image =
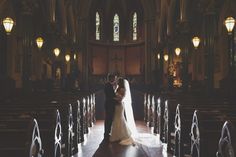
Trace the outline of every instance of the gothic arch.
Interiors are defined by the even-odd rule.
[[[0,20],[1,20],[7,16],[11,17],[14,21],[16,19],[16,15],[14,9],[14,7],[11,1],[7,0],[2,0],[0,3]]]
[[[59,1],[57,8],[58,6],[59,11],[61,14],[61,22],[60,20],[61,27],[61,31],[62,35],[67,35],[68,31],[67,24],[67,20],[66,11],[65,4],[64,0],[58,0],[58,3]]]
[[[70,32],[68,32],[73,43],[77,42],[76,41],[76,36],[75,23],[74,18],[75,20],[74,16],[73,9],[72,5],[69,5],[67,8],[68,23],[68,31]]]
[[[50,0],[49,2],[49,6],[48,10],[49,14],[49,20],[52,24],[53,23],[56,21],[56,8],[55,10],[56,6],[56,0]]]
[[[58,20],[57,17],[60,16],[61,18],[61,20],[59,22],[61,30],[60,30],[63,35],[66,35],[67,33],[67,24],[66,11],[65,4],[64,0],[50,0],[49,5],[51,7],[47,8],[49,9],[48,13],[49,11],[49,19],[50,17],[49,21],[52,23],[54,23]],[[56,14],[58,13],[59,15],[57,16]]]
[[[188,19],[188,12],[187,12],[189,5],[188,6],[189,1],[187,0],[179,0],[180,2],[180,21],[183,22],[187,21]]]
[[[161,1],[161,9],[160,20],[159,24],[158,37],[158,42],[161,43],[164,41],[165,37],[167,34],[167,15],[168,17],[167,8],[168,7],[166,1],[162,2],[164,1]]]
[[[175,27],[178,21],[180,21],[180,16],[181,12],[180,7],[181,3],[180,5],[180,0],[172,0],[170,3],[169,7],[168,8],[167,23],[167,32],[168,30],[167,34],[170,35],[172,35],[175,31],[176,27]]]
[[[155,6],[156,8],[155,1],[155,0],[152,0],[148,1],[148,4],[146,0],[141,0],[141,3],[143,7],[144,13],[144,17],[145,19],[154,18],[156,16],[155,11]],[[157,0],[158,1],[160,0]]]
[[[141,3],[144,11],[144,15],[145,19],[152,18],[156,17],[155,16],[155,6],[156,6],[155,0],[152,0],[147,3],[147,1],[145,0],[140,0]],[[86,1],[85,1],[78,3],[78,11],[79,9],[77,16],[78,17],[81,19],[87,18],[89,16],[89,12],[91,8],[93,0],[88,0]],[[156,0],[156,1],[160,1],[161,0]]]

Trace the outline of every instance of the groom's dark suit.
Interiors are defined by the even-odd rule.
[[[104,130],[105,130],[104,134],[104,138],[107,140],[108,140],[111,129],[111,128],[114,114],[116,102],[117,101],[113,98],[116,96],[114,91],[113,86],[110,82],[109,82],[105,84],[104,93],[105,91],[105,98],[106,96],[105,101],[105,126]]]

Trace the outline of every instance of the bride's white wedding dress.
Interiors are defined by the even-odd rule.
[[[124,100],[125,94],[126,92],[124,88],[118,88],[117,92],[116,92],[118,103],[115,107],[114,119],[113,120],[110,139],[111,142],[118,141],[119,141],[120,144],[124,145],[128,145],[133,144],[134,141],[133,140],[131,137],[132,133],[129,127],[128,126],[127,122],[124,115],[125,108],[125,104],[123,100]]]
[[[138,133],[135,122],[133,114],[132,102],[130,88],[129,83],[125,78],[124,80],[124,88],[121,89],[121,91],[117,91],[118,96],[121,100],[119,104],[115,106],[115,112],[113,121],[112,125],[110,141],[120,141],[121,146],[122,145],[126,145],[137,144],[143,148],[147,152],[151,150],[152,148],[161,147],[161,144],[156,135],[146,133],[146,134],[142,133]],[[125,117],[124,115],[125,112]]]

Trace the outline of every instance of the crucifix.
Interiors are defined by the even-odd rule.
[[[117,56],[117,52],[112,59],[111,57],[111,60],[115,62],[115,71],[118,72],[118,62],[123,60],[122,59],[122,58]]]

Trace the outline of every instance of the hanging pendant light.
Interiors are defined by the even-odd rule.
[[[42,37],[38,37],[36,40],[37,47],[40,49],[42,48],[44,41]]]
[[[13,19],[9,17],[7,17],[3,19],[3,25],[5,30],[8,36],[11,32],[14,24],[14,23]]]
[[[53,51],[56,57],[58,57],[60,53],[60,49],[59,48],[55,48]]]
[[[70,55],[68,54],[66,56],[65,54],[65,59],[68,63],[70,60]]]
[[[169,56],[166,54],[164,56],[164,60],[167,61],[168,61]]]
[[[196,49],[197,49],[200,43],[200,38],[196,36],[194,38],[193,36],[192,42],[195,48]]]
[[[224,23],[228,32],[228,34],[232,34],[233,28],[234,30],[235,23],[235,19],[232,17],[227,17]]]
[[[175,50],[175,53],[178,57],[180,55],[181,51],[181,50],[178,46]]]

